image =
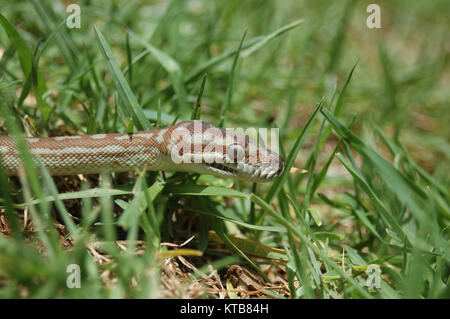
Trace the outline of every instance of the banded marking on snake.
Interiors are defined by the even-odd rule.
[[[194,120],[182,122],[172,126],[159,129],[129,133],[117,133],[35,138],[25,138],[33,158],[39,158],[51,175],[67,175],[131,171],[137,168],[157,171],[161,170],[190,172],[213,175],[257,182],[268,182],[281,175],[284,168],[284,162],[281,156],[255,143],[244,136],[236,134],[205,122]],[[19,152],[13,140],[7,136],[0,136],[0,159],[8,175],[17,175],[22,164]]]

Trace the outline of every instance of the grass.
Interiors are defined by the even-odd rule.
[[[15,138],[24,159],[24,173],[17,178],[7,177],[0,168],[0,297],[5,298],[146,298],[150,297],[193,298],[450,298],[449,229],[450,222],[449,179],[449,92],[447,1],[418,4],[400,0],[382,4],[382,29],[372,31],[365,26],[367,14],[363,2],[291,1],[169,1],[112,1],[102,6],[81,1],[81,29],[69,29],[64,25],[67,14],[62,3],[51,5],[50,1],[9,2],[0,9],[0,115],[2,132]],[[35,168],[21,137],[133,131],[165,126],[193,117],[227,127],[275,127],[280,129],[280,146],[287,168],[281,177],[269,184],[253,184],[208,176],[166,172],[139,172],[94,176],[50,177],[42,167]],[[68,265],[77,264],[81,271],[81,288],[69,288]],[[233,265],[257,278],[251,283],[233,273]],[[370,286],[374,269],[380,273],[380,286]]]

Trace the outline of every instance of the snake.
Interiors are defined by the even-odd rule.
[[[175,125],[130,133],[112,133],[58,136],[54,137],[24,137],[26,144],[36,166],[41,163],[51,175],[99,174],[104,173],[133,171],[137,169],[155,171],[174,171],[213,175],[221,177],[243,180],[260,183],[272,181],[283,173],[284,167],[284,160],[279,154],[255,142],[245,135],[199,120],[191,120],[177,123]],[[3,168],[8,175],[18,175],[23,167],[21,154],[14,139],[8,136],[0,136],[0,157]]]

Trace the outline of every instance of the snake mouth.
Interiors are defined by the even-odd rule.
[[[229,166],[224,165],[219,163],[212,163],[208,165],[210,166],[221,171],[229,173],[237,174],[238,172],[237,170]]]
[[[257,166],[244,163],[238,163],[226,164],[213,162],[206,165],[209,171],[215,175],[227,177],[232,177],[244,180],[252,181],[257,182],[267,182],[273,180],[281,174],[282,170],[275,168],[271,164]]]

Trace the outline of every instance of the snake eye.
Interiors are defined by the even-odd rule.
[[[240,144],[235,143],[230,145],[227,148],[227,158],[231,163],[235,163],[240,162],[242,161],[245,155],[245,151],[244,147]]]

